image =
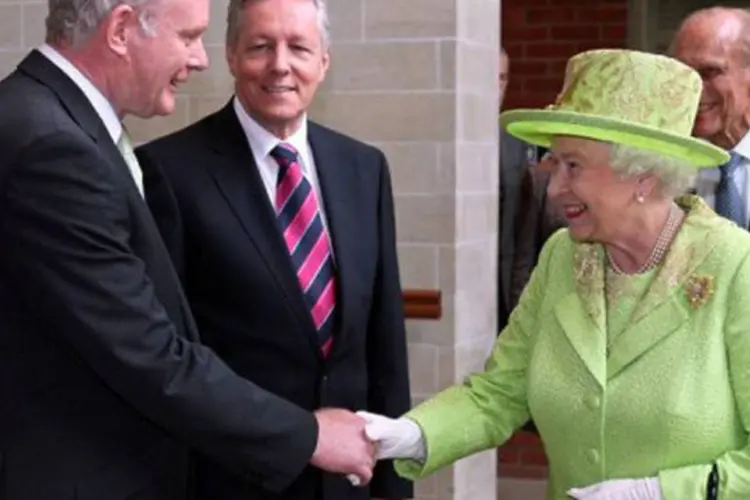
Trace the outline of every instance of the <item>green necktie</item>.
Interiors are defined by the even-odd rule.
[[[142,197],[144,196],[143,179],[142,171],[134,151],[130,137],[125,128],[123,128],[120,139],[117,144],[118,148],[124,159],[129,169],[138,190]]]

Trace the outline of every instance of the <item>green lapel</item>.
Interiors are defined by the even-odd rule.
[[[689,318],[691,311],[688,299],[688,283],[695,275],[695,271],[715,247],[715,239],[710,235],[725,222],[718,218],[701,199],[693,196],[686,196],[677,200],[679,205],[688,210],[683,226],[675,238],[663,262],[646,294],[636,308],[630,326],[619,335],[613,346],[607,365],[607,379],[613,378],[629,365],[678,329]]]
[[[573,267],[576,291],[562,298],[554,308],[555,315],[570,343],[594,378],[603,386],[606,379],[605,349],[606,345],[606,307],[604,291],[604,279],[603,250],[599,244],[576,244],[573,256]]]

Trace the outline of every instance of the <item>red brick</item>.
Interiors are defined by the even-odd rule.
[[[600,37],[600,27],[592,24],[587,26],[552,26],[550,29],[550,39],[554,41],[569,40],[573,40],[577,41],[584,40],[598,40]]]
[[[510,63],[510,78],[512,80],[520,76],[541,76],[546,74],[548,70],[548,64],[541,61],[524,61],[522,60],[517,62],[512,60]]]
[[[502,32],[502,37],[505,43],[512,41],[524,41],[547,40],[549,37],[549,28],[544,26],[534,27],[508,25],[503,27]]]
[[[524,58],[526,54],[526,44],[519,42],[514,42],[512,43],[506,43],[503,47],[506,52],[508,56],[511,60]]]
[[[513,446],[541,446],[541,440],[538,435],[531,432],[525,431],[517,431],[506,444]]]
[[[627,39],[627,29],[626,25],[608,25],[600,27],[601,35],[601,40],[611,40],[622,41]]]
[[[527,13],[526,22],[532,25],[549,25],[571,23],[576,20],[575,9],[555,7],[548,7],[546,8],[540,8],[528,9]]]
[[[527,11],[526,7],[521,6],[517,7],[506,7],[504,6],[501,12],[501,18],[502,26],[524,26],[526,23]]]
[[[547,61],[547,74],[559,77],[561,82],[563,81],[568,60],[566,59],[559,59],[561,60]]]
[[[502,109],[505,110],[525,108],[523,109],[534,109],[543,108],[554,101],[555,95],[547,96],[549,95],[529,95],[517,93],[518,94],[510,94],[505,98]]]
[[[498,462],[505,464],[514,464],[519,463],[519,458],[520,458],[519,454],[516,450],[505,448],[500,448],[498,451]]]
[[[553,77],[542,77],[538,78],[530,77],[524,80],[523,88],[525,92],[531,93],[542,92],[554,92],[559,91],[562,83],[561,79]]]
[[[546,455],[543,450],[537,450],[532,449],[528,450],[522,451],[520,458],[520,463],[527,465],[532,465],[547,466],[547,459]]]
[[[564,6],[571,7],[582,6],[586,6],[590,7],[592,3],[592,0],[549,0],[550,5],[557,6]],[[616,0],[619,2],[626,2],[629,0]],[[596,1],[600,2],[603,0],[598,0]]]
[[[503,477],[526,478],[546,478],[548,475],[548,471],[547,467],[518,465],[509,464],[507,465],[503,465],[499,467],[499,475]]]
[[[519,75],[515,76],[511,72],[511,76],[508,85],[506,89],[506,98],[510,95],[515,95],[523,93],[523,76]]]
[[[570,43],[539,42],[537,43],[530,43],[526,45],[525,49],[526,57],[531,58],[556,59],[569,57],[576,53],[577,47],[575,43]]]
[[[585,41],[577,43],[577,51],[582,52],[590,50],[613,48],[621,48],[625,46],[625,41],[624,40],[620,41]]]
[[[627,23],[628,14],[627,11],[627,6],[619,6],[613,5],[611,6],[604,6],[588,9],[580,9],[578,12],[578,20],[583,21],[601,23],[618,23],[622,24]]]

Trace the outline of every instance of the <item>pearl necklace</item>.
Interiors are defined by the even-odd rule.
[[[673,204],[670,208],[667,220],[664,225],[648,258],[633,274],[642,274],[654,268],[660,263],[667,251],[682,221],[683,212],[679,207]],[[613,271],[618,274],[626,274],[615,261],[612,257],[608,249],[606,249],[606,254],[610,265]]]

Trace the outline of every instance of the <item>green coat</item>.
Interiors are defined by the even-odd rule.
[[[567,499],[565,491],[574,486],[585,486],[609,479],[659,476],[664,500],[704,500],[707,479],[713,462],[719,464],[721,500],[750,500],[750,448],[748,442],[750,415],[750,234],[714,214],[698,197],[684,197],[679,201],[689,214],[641,304],[635,309],[632,323],[617,338],[607,357],[603,251],[600,245],[574,243],[565,229],[556,233],[544,247],[538,265],[506,329],[499,336],[484,372],[470,376],[464,384],[449,388],[407,414],[423,428],[428,456],[425,464],[398,460],[397,471],[413,480],[468,455],[503,444],[531,415],[538,427],[549,459],[549,499]]]

